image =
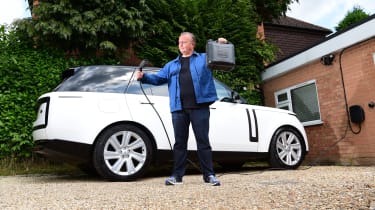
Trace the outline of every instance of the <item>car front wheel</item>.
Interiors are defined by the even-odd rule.
[[[152,158],[152,145],[147,135],[140,129],[132,125],[117,125],[106,130],[99,136],[94,149],[93,158],[94,167],[101,176],[106,179],[112,181],[126,181],[133,180],[143,175],[149,166]]]
[[[303,139],[300,134],[291,128],[284,127],[277,130],[272,139],[270,147],[270,156],[269,160],[271,167],[276,168],[294,169],[298,167],[302,162],[306,154],[305,149],[305,145]]]

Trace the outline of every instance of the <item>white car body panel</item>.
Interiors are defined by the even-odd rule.
[[[212,142],[212,146],[213,150],[226,151],[230,151],[257,152],[258,142],[251,142],[250,139],[248,120],[246,112],[246,107],[250,106],[244,106],[240,104],[223,102],[218,101],[210,106],[211,110],[210,125],[210,141]],[[252,135],[256,133],[253,129]]]
[[[108,126],[116,122],[129,121],[138,123],[149,129],[156,140],[157,149],[162,150],[170,150],[174,143],[174,137],[170,110],[168,105],[169,101],[168,97],[160,96],[148,96],[155,107],[163,121],[162,124],[155,111],[149,103],[144,95],[128,94],[127,95],[111,93],[51,92],[40,97],[50,97],[51,103],[49,113],[54,113],[49,115],[48,124],[47,128],[35,130],[33,136],[35,140],[42,139],[62,139],[70,141],[88,144],[92,144],[101,131]],[[282,125],[292,125],[297,127],[305,139],[307,139],[303,128],[296,117],[286,114],[287,111],[276,109],[242,104],[222,102],[218,101],[210,106],[211,117],[210,118],[210,140],[213,151],[268,152],[270,140],[276,129]],[[188,144],[188,150],[196,150],[196,143],[193,132],[191,129]],[[40,113],[34,122],[34,126],[44,123],[45,113]],[[250,142],[249,121],[246,112],[248,109],[251,125],[251,134],[253,138],[258,138],[257,142]],[[284,112],[282,118],[275,117],[280,112]],[[168,137],[164,130],[163,123],[168,132]],[[40,109],[46,109],[45,105],[41,105]],[[254,109],[256,117],[252,114]]]
[[[39,137],[39,128],[38,132],[34,133],[34,138],[39,139],[59,139],[88,144],[92,144],[102,129],[116,121],[120,121],[126,118],[125,116],[130,116],[129,112],[125,104],[124,95],[119,94],[105,93],[61,92],[52,92],[41,96],[41,98],[49,96],[51,103],[49,107],[49,113],[48,124],[45,129],[49,136]],[[34,127],[39,120],[38,118],[34,125]]]
[[[258,152],[268,152],[269,148],[270,140],[274,134],[276,130],[282,126],[291,126],[297,128],[300,133],[305,141],[306,151],[308,151],[308,147],[307,138],[304,128],[302,125],[294,115],[293,113],[285,110],[278,109],[258,106],[253,106],[256,114],[257,114],[257,118],[259,127],[259,131],[260,135]]]
[[[157,149],[164,150],[171,150],[171,145],[173,148],[174,140],[172,122],[171,115],[169,107],[169,101],[168,97],[160,96],[149,96],[149,98],[152,102],[155,107],[158,111],[161,118],[162,118],[162,122],[160,120],[157,114],[150,104],[147,99],[144,95],[131,94],[127,94],[126,97],[127,101],[127,105],[132,112],[132,120],[144,126],[149,129],[156,139]],[[166,130],[169,131],[167,135],[162,124],[163,122]],[[171,141],[171,144],[168,142]]]

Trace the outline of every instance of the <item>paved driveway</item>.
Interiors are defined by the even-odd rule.
[[[352,167],[330,166],[308,167],[302,166],[297,170],[269,170],[265,168],[247,168],[243,170],[231,173],[217,173],[223,185],[219,187],[214,187],[203,184],[201,174],[190,174],[184,177],[184,184],[177,186],[164,186],[165,176],[149,177],[132,182],[108,182],[97,178],[84,175],[58,175],[6,176],[0,177],[0,209],[375,209],[375,167]]]

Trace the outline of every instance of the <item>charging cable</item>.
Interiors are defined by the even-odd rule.
[[[159,113],[152,102],[151,101],[145,92],[141,81],[139,79],[140,88],[147,101],[151,106],[155,112],[159,119],[161,123],[168,140],[170,147],[172,151],[173,149],[167,130],[163,121]],[[142,72],[143,67],[148,64],[148,60],[144,59],[140,64],[138,68],[138,70]]]

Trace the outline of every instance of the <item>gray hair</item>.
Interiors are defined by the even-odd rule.
[[[196,39],[194,34],[190,32],[182,32],[180,35],[180,36],[185,35],[189,35],[192,39],[193,43],[196,44]]]

